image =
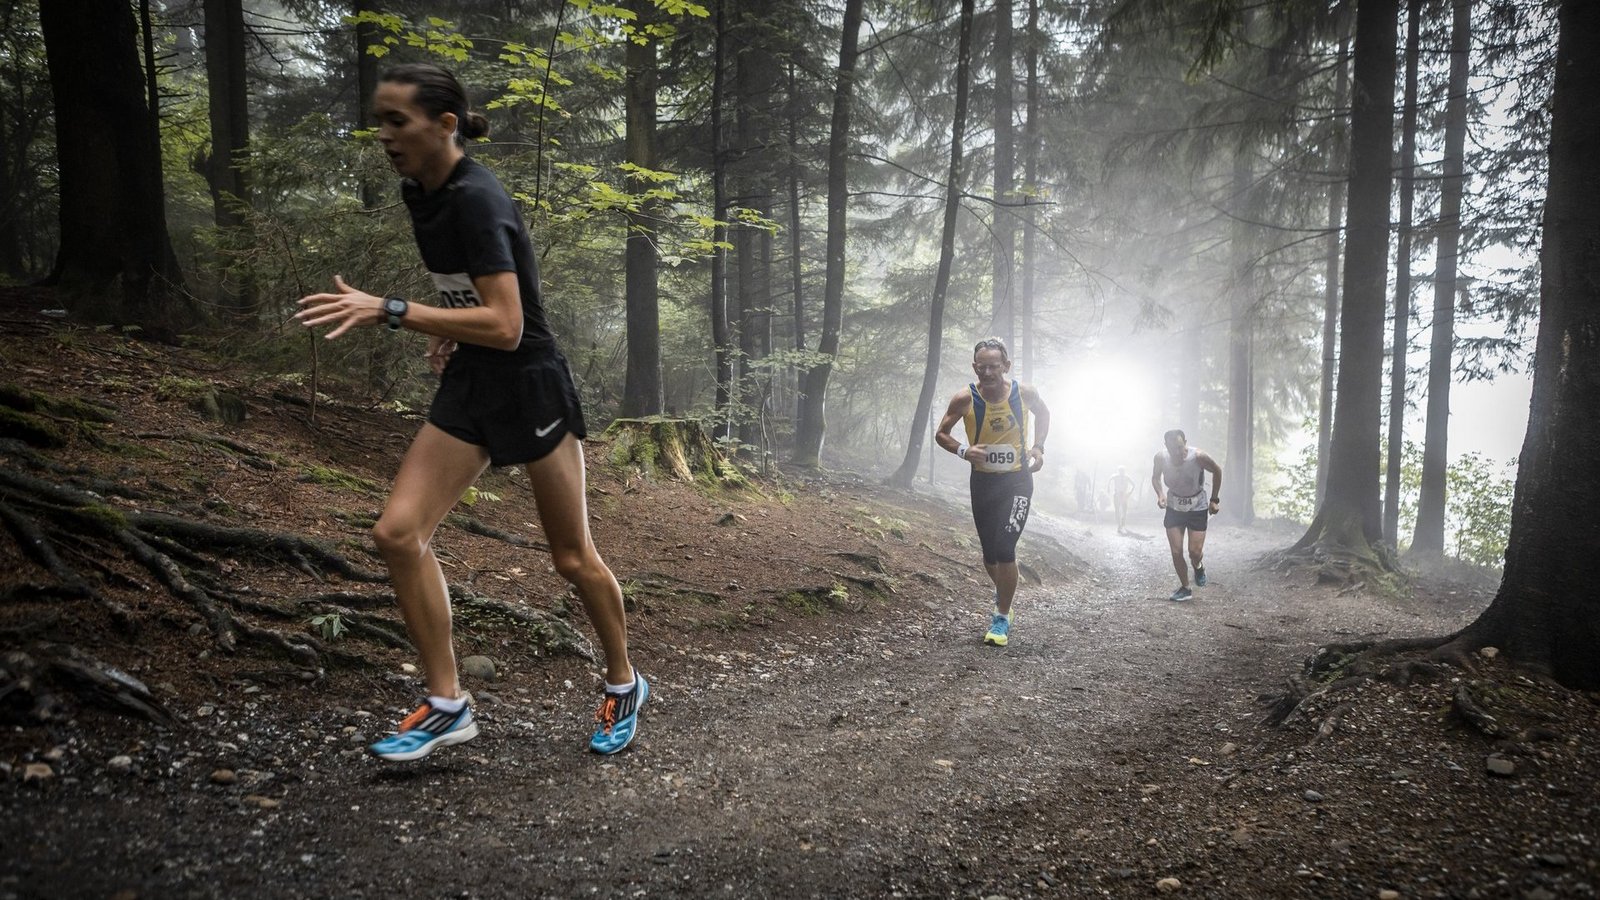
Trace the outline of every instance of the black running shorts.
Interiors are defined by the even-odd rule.
[[[972,472],[970,482],[972,509],[985,564],[1010,563],[1016,560],[1015,549],[1025,526],[1030,511],[1033,488],[1032,472],[1023,469],[1016,472],[1000,473]]]
[[[451,436],[488,449],[491,466],[509,466],[532,462],[550,454],[569,432],[579,439],[586,437],[586,427],[575,385],[564,357],[552,348],[533,356],[491,360],[453,356],[444,372],[429,412],[428,421]]]
[[[1185,512],[1181,512],[1170,509],[1166,510],[1163,523],[1165,528],[1178,528],[1201,532],[1207,531],[1209,514],[1207,509],[1203,507],[1201,509]]]

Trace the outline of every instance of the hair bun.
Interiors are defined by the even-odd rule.
[[[486,117],[476,110],[467,112],[463,120],[458,127],[459,132],[464,139],[470,140],[485,137],[489,134],[490,126]]]

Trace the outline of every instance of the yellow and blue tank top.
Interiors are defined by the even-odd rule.
[[[975,384],[968,384],[972,401],[963,418],[969,445],[983,444],[990,448],[986,458],[973,464],[975,471],[994,473],[1016,472],[1025,468],[1025,446],[1029,415],[1020,393],[1020,383],[1013,379],[1008,399],[1000,403],[991,403],[985,400]]]

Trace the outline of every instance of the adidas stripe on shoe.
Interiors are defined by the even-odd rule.
[[[392,761],[410,761],[425,757],[437,748],[466,742],[477,736],[478,730],[468,699],[459,711],[453,713],[443,711],[426,702],[400,723],[397,733],[369,745],[369,752],[381,759]]]
[[[637,733],[638,714],[649,695],[649,685],[643,675],[635,672],[635,687],[627,694],[606,693],[595,717],[598,726],[589,743],[590,751],[604,755],[615,754],[630,745]]]

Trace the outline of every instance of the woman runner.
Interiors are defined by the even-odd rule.
[[[335,339],[356,326],[385,326],[428,334],[427,359],[440,381],[429,415],[401,462],[390,497],[372,535],[386,562],[405,623],[423,664],[429,697],[391,735],[369,747],[382,760],[411,760],[475,737],[478,729],[458,680],[446,579],[430,544],[439,523],[488,465],[526,467],[556,570],[576,588],[605,652],[606,684],[590,748],[600,754],[616,753],[632,742],[649,687],[629,662],[621,589],[593,544],[588,524],[582,439],[587,433],[573,380],[546,322],[533,247],[518,209],[491,172],[464,153],[465,140],[488,134],[488,120],[468,107],[465,92],[452,73],[431,64],[406,64],[387,70],[373,96],[379,141],[399,175],[421,256],[440,295],[437,306],[363,293],[334,275],[335,292],[305,296],[295,317],[307,326],[333,326],[325,337]]]

